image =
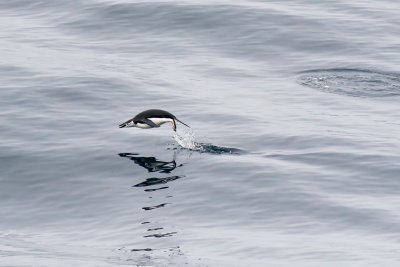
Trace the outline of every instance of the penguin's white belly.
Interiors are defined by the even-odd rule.
[[[144,129],[153,128],[147,124],[143,123],[138,123],[137,122],[136,127]]]
[[[147,118],[159,126],[165,123],[170,122],[171,122],[172,124],[173,120],[169,118]]]

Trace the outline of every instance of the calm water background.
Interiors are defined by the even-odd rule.
[[[100,0],[78,1],[15,0],[0,2],[0,169],[0,266],[379,266],[400,266],[400,73],[400,3],[386,0],[352,1],[321,1],[307,0],[277,1],[124,1]],[[146,108],[163,108],[193,127],[198,141],[242,150],[238,154],[190,151],[179,147],[173,139],[170,125],[146,131],[139,129],[118,129],[118,124]]]

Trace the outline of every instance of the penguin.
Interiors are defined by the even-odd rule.
[[[145,129],[154,128],[159,128],[163,123],[171,122],[173,130],[176,131],[176,123],[177,121],[190,128],[189,126],[178,119],[172,114],[166,111],[158,109],[151,109],[142,112],[138,114],[134,117],[119,125],[119,128],[134,127]]]

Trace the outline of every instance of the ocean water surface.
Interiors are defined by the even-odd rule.
[[[325,1],[303,0],[268,1],[156,1],[92,0],[84,1],[15,0],[0,2],[1,39],[0,80],[0,202],[0,266],[306,266],[400,266],[400,58],[399,47],[400,3],[393,1]],[[119,129],[118,124],[149,108],[166,109],[191,126],[191,131],[181,124],[175,137],[169,124],[153,130]]]

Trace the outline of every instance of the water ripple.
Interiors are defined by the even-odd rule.
[[[298,81],[301,85],[325,92],[355,97],[383,97],[400,96],[400,74],[396,73],[388,73],[371,70],[339,68],[335,68],[333,69],[318,69],[301,72]]]

